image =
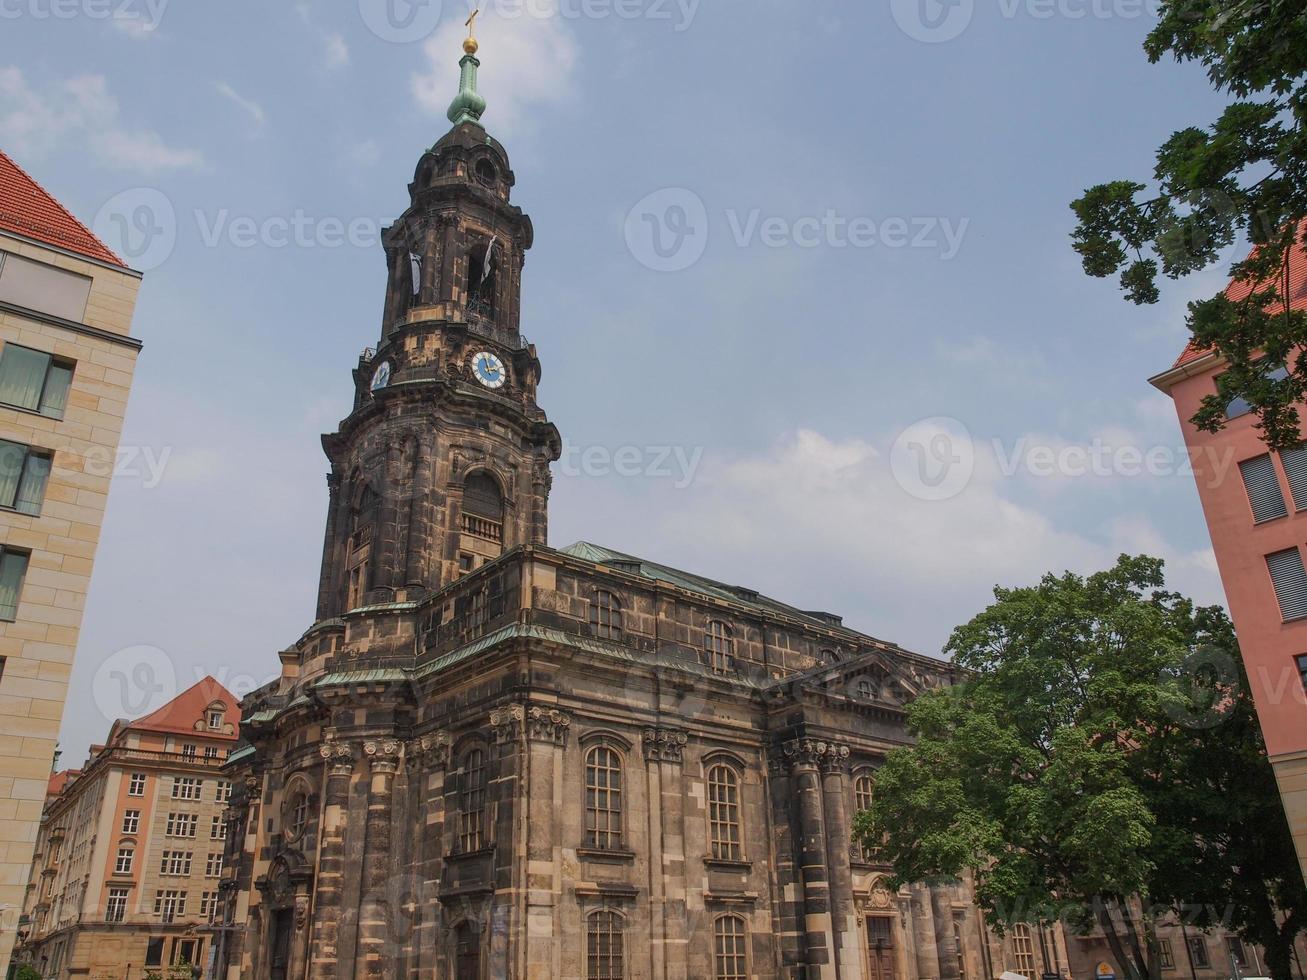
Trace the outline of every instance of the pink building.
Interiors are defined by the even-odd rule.
[[[1188,347],[1170,369],[1149,380],[1173,399],[1185,438],[1227,600],[1250,681],[1261,725],[1304,873],[1307,877],[1307,648],[1307,474],[1307,443],[1285,452],[1268,452],[1255,418],[1240,400],[1227,406],[1228,425],[1217,434],[1201,432],[1190,421],[1205,396],[1214,393],[1225,362],[1215,352]],[[1289,291],[1294,309],[1307,309],[1307,254],[1297,247],[1292,257]],[[1248,287],[1232,284],[1227,293],[1235,299],[1248,295]],[[1283,366],[1268,364],[1267,371],[1283,371]]]

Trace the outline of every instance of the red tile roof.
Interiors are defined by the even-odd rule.
[[[81,770],[65,770],[51,774],[47,787],[47,797],[51,797],[56,796],[63,791],[70,781],[81,774]]]
[[[238,699],[213,677],[206,677],[152,713],[129,723],[125,728],[170,733],[195,734],[233,741],[238,737],[240,714]],[[213,731],[204,726],[206,709],[215,702],[223,702],[225,712],[224,723],[232,726],[231,731],[221,732]]]
[[[1307,251],[1304,247],[1301,233],[1289,253],[1289,284],[1288,288],[1291,309],[1298,310],[1307,309]],[[1225,291],[1226,296],[1232,300],[1236,301],[1246,298],[1253,290],[1253,285],[1242,281],[1230,281]],[[1207,353],[1208,349],[1197,347],[1191,339],[1172,367],[1178,367],[1196,359]]]
[[[126,264],[5,153],[0,150],[0,228],[60,248],[125,268]]]

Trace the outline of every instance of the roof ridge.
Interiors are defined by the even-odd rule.
[[[0,199],[0,215],[13,224],[31,230],[39,236],[47,236],[65,242],[70,250],[103,260],[106,255],[113,263],[128,269],[127,263],[111,249],[87,226],[70,211],[40,182],[7,153],[0,148],[0,160],[9,165],[24,180],[104,253],[104,255],[91,255],[73,238],[57,227],[43,225],[3,208],[3,199]]]

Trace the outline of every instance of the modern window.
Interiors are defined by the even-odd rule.
[[[1287,515],[1287,510],[1272,458],[1269,454],[1263,454],[1240,463],[1239,467],[1243,480],[1255,523],[1276,519]]]
[[[223,854],[219,852],[210,852],[206,858],[205,877],[212,878],[221,877],[223,862]]]
[[[120,922],[124,921],[126,914],[129,889],[118,887],[111,887],[108,891],[105,914],[106,922]]]
[[[1175,965],[1173,948],[1170,940],[1162,938],[1159,942],[1159,956],[1161,964],[1161,968],[1165,970],[1171,970],[1175,969]]]
[[[1035,973],[1035,961],[1033,937],[1029,926],[1024,923],[1018,923],[1013,926],[1011,939],[1013,959],[1015,971],[1029,978],[1034,977]]]
[[[73,362],[54,358],[46,353],[7,342],[0,352],[0,403],[35,412],[57,419],[63,418],[73,374]]]
[[[1226,412],[1227,419],[1232,420],[1247,414],[1252,410],[1251,405],[1241,397],[1236,397],[1227,403]],[[1287,369],[1282,365],[1274,367],[1268,367],[1264,372],[1264,378],[1274,381],[1282,380],[1287,377]],[[1220,378],[1218,376],[1218,391]]]
[[[619,913],[606,909],[590,913],[587,917],[587,980],[622,980],[624,958],[623,927],[625,922]]]
[[[30,556],[26,553],[0,546],[0,621],[14,622],[17,618],[17,611]]]
[[[225,840],[227,835],[226,832],[226,824],[220,815],[216,815],[211,818],[211,840]]]
[[[191,851],[164,850],[162,854],[160,865],[160,874],[168,876],[187,876],[191,873],[192,857]]]
[[[199,913],[202,919],[207,922],[212,923],[215,921],[217,914],[217,895],[216,891],[206,891],[201,893],[201,897]]]
[[[182,744],[181,753],[183,758],[187,760],[195,760],[197,753],[197,746],[193,743],[188,743],[183,745]]]
[[[147,944],[145,959],[145,967],[162,966],[164,943],[164,937],[150,937]],[[156,915],[159,910],[158,901],[156,895]]]
[[[714,921],[714,980],[748,980],[747,959],[746,930],[744,920],[737,915],[724,915]]]
[[[220,803],[229,801],[231,796],[232,785],[230,781],[224,780],[218,780],[216,788],[215,801]]]
[[[176,920],[176,918],[185,915],[186,891],[168,889],[156,891],[154,910],[155,914],[160,916],[163,922],[170,923]]]
[[[1195,936],[1188,939],[1189,954],[1194,968],[1208,968],[1210,964],[1207,947],[1204,939],[1200,936]]]
[[[1246,954],[1244,944],[1240,938],[1233,936],[1226,936],[1226,942],[1228,955],[1238,967],[1242,968],[1247,966]]]
[[[186,938],[174,940],[172,962],[174,966],[191,966],[199,964],[202,940]]]
[[[84,318],[92,280],[76,273],[11,253],[0,252],[0,302],[79,322]]]
[[[607,639],[620,639],[623,631],[622,607],[617,595],[605,590],[597,590],[591,603],[591,624],[595,637]]]
[[[1288,480],[1294,504],[1295,510],[1302,510],[1307,509],[1307,442],[1291,449],[1283,450],[1279,455]]]
[[[484,751],[475,747],[465,755],[461,774],[459,850],[464,853],[480,850],[484,845],[484,828],[487,776]]]
[[[134,848],[129,846],[125,846],[118,849],[115,864],[115,874],[131,874],[134,862]]]
[[[712,859],[737,861],[742,859],[739,793],[739,776],[732,767],[724,764],[715,764],[709,770],[707,776],[709,811],[709,833]]]
[[[173,777],[172,799],[197,800],[201,799],[203,781],[194,777]]]
[[[705,635],[705,648],[707,664],[714,673],[727,674],[733,672],[735,659],[734,640],[731,630],[725,623],[714,620],[709,623]]]
[[[124,812],[121,832],[125,834],[138,834],[141,811],[137,809],[129,809]]]
[[[596,745],[588,750],[585,757],[586,794],[585,799],[585,837],[587,846],[602,849],[619,849],[622,844],[622,779],[621,756],[612,748],[606,745]]]
[[[1280,608],[1282,619],[1286,622],[1307,616],[1307,576],[1299,550],[1295,547],[1268,555],[1265,559]]]
[[[195,838],[197,834],[198,815],[191,813],[170,812],[167,816],[165,830],[166,836],[181,838]]]
[[[217,746],[204,746],[203,757],[206,761],[214,760],[219,758],[220,750]]]
[[[132,773],[129,779],[128,795],[132,797],[143,797],[145,792],[146,778],[145,774],[141,773]]]
[[[222,710],[212,709],[208,712],[207,719],[207,725],[210,730],[221,730],[223,725],[224,713]]]
[[[30,515],[39,515],[44,500],[46,487],[52,464],[52,456],[47,452],[42,452],[24,444],[0,440],[0,508],[6,508]]]

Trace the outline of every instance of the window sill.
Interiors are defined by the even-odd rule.
[[[0,407],[6,408],[14,411],[55,421],[63,421],[65,417],[63,413],[57,415],[43,412],[23,406],[9,403],[0,402]]]
[[[584,860],[600,863],[618,864],[623,863],[633,863],[636,856],[634,850],[585,847],[576,848],[576,855]]]
[[[493,854],[495,850],[495,846],[491,844],[476,850],[470,851],[453,852],[446,855],[445,861],[456,863],[464,861],[470,861],[479,858],[485,857]]]
[[[704,858],[704,864],[706,868],[717,870],[730,871],[751,872],[753,868],[753,862],[746,860],[733,860],[713,858]]]

